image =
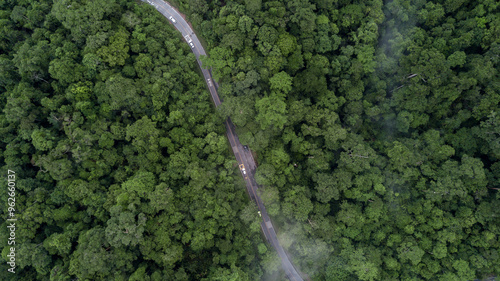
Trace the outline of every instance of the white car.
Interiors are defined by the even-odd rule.
[[[211,79],[207,79],[207,81],[210,87],[211,85],[212,87]]]
[[[171,15],[169,18],[172,22],[173,23],[174,23],[175,25],[176,21]]]
[[[195,48],[195,45],[191,42],[188,44],[192,47],[190,48]]]
[[[258,211],[258,214],[261,218],[261,213],[262,212]]]

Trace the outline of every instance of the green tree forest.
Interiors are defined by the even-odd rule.
[[[306,279],[318,281],[391,280],[431,280],[448,281],[482,279],[500,274],[500,6],[496,0],[206,0],[174,0],[170,2],[186,15],[210,56],[202,57],[203,65],[212,68],[224,104],[216,110],[191,49],[166,18],[145,2],[127,0],[0,0],[0,111],[1,207],[0,245],[2,250],[0,280],[217,280],[226,281],[285,280],[278,257],[261,233],[259,215],[248,195],[225,134],[224,120],[230,116],[237,128],[238,138],[254,152],[258,165],[255,177],[263,200],[276,226],[280,242]],[[16,171],[16,274],[8,273],[7,180],[7,170]]]

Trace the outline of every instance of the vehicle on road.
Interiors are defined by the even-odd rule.
[[[175,24],[176,22],[176,20],[171,16],[168,18],[172,21],[171,22]]]
[[[246,171],[244,165],[245,164],[240,164],[239,167],[241,171],[244,175],[246,175]]]
[[[245,180],[246,187],[250,197],[257,205],[258,209],[258,215],[262,218],[261,209],[265,215],[263,219],[264,223],[262,229],[267,239],[272,242],[272,245],[276,250],[280,257],[286,276],[293,281],[303,281],[302,277],[297,273],[290,261],[284,253],[283,249],[280,245],[275,231],[258,194],[259,193],[254,190],[259,188],[255,183],[254,179],[249,177],[254,173],[247,174],[244,164],[239,164],[241,162],[238,162],[240,170]],[[228,131],[228,139],[231,135],[233,138],[234,146],[232,147],[237,161],[244,161],[249,149],[247,145],[242,148],[246,152],[241,153],[240,149],[242,145],[237,138],[237,136],[232,132],[230,119],[226,120]],[[193,31],[188,28],[187,31],[179,25],[176,25],[181,33],[184,33],[183,36],[186,41],[190,46],[197,57],[204,52],[203,46],[201,44],[196,48],[200,49],[194,52],[195,45],[191,36],[196,36]],[[204,72],[204,74],[207,83],[211,91],[214,89],[210,88],[216,85],[208,77],[212,78]],[[221,103],[215,89],[215,93],[212,93],[212,97],[217,97],[213,99],[216,107]],[[188,25],[182,17],[177,18],[179,21],[180,25]],[[149,0],[143,0],[151,4],[155,7],[158,7]],[[172,17],[168,17],[173,23],[177,23]],[[169,6],[168,2],[161,5]],[[208,72],[211,76],[211,69],[208,69]]]
[[[249,179],[248,178],[244,165],[244,164],[240,164],[239,167],[245,179]]]

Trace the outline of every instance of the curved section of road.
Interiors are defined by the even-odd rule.
[[[241,144],[235,132],[235,127],[229,117],[225,122],[228,138],[234,154],[242,172],[250,198],[256,203],[263,220],[261,227],[266,238],[275,249],[281,259],[283,269],[288,279],[292,281],[303,281],[303,279],[297,271],[286,254],[279,242],[274,227],[263,203],[257,192],[258,186],[253,176],[255,169],[249,170],[249,167],[255,167],[255,163],[253,163],[253,159],[249,159],[249,153]],[[180,14],[167,3],[160,0],[141,0],[153,6],[171,22],[182,35],[186,41],[191,47],[195,55],[210,92],[216,108],[222,103],[217,93],[217,84],[213,81],[210,70],[202,68],[202,64],[199,59],[200,55],[207,55],[200,42],[189,25]]]

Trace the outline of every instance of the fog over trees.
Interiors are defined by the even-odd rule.
[[[259,214],[249,197],[225,135],[224,118],[232,117],[240,140],[252,150],[258,163],[255,177],[263,200],[277,228],[279,238],[297,268],[313,281],[367,280],[473,280],[500,274],[500,3],[492,0],[394,0],[390,1],[306,0],[228,0],[224,1],[174,0],[170,3],[185,14],[210,55],[201,59],[211,69],[224,104],[215,110],[191,49],[176,29],[154,7],[139,1],[111,0],[10,1],[0,1],[0,155],[2,175],[16,171],[16,274],[8,273],[7,204],[2,204],[0,276],[13,280],[283,280],[279,258],[261,234]],[[1,202],[7,202],[8,188],[1,189]],[[1,176],[5,188],[8,177]]]

